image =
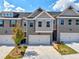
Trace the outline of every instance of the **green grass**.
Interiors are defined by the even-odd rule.
[[[15,47],[6,57],[5,59],[20,59],[24,56],[20,54],[21,55],[16,55],[15,57],[10,54],[18,47]],[[24,52],[26,51],[27,46],[21,46],[20,50]]]
[[[76,51],[64,44],[59,44],[58,50],[57,48],[56,50],[62,55],[75,54],[79,52]]]

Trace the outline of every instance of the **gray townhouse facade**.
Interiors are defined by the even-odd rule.
[[[0,35],[12,35],[12,30],[16,25],[16,23],[20,24],[22,28],[26,38],[25,42],[27,43],[25,44],[32,44],[30,45],[35,44],[49,44],[49,45],[53,43],[55,41],[71,42],[79,42],[79,12],[75,10],[72,6],[69,6],[69,7],[64,10],[65,11],[59,12],[49,12],[44,10],[40,8],[39,8],[33,12],[5,12],[7,11],[0,12]],[[2,44],[9,44],[10,42],[10,45],[12,41],[11,40],[13,39],[7,39],[6,41],[6,38],[2,40],[0,40],[1,45]]]

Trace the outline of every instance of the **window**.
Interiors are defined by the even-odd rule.
[[[72,24],[72,20],[70,18],[68,21],[69,26],[70,25]]]
[[[15,27],[16,25],[16,20],[10,20],[10,27]]]
[[[2,16],[5,17],[13,17],[13,13],[3,13]]]
[[[64,21],[65,20],[61,19],[60,24],[63,25],[64,25]]]
[[[79,20],[76,20],[76,25],[79,25]]]
[[[30,26],[31,27],[33,27],[33,23],[31,21]]]
[[[42,27],[42,22],[40,20],[38,23],[38,27]]]
[[[57,23],[55,22],[57,21],[53,20],[53,24]]]
[[[49,27],[50,27],[50,21],[47,21],[47,22],[46,26]]]
[[[0,27],[4,26],[4,20],[0,20]]]

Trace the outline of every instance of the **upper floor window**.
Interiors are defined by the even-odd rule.
[[[53,20],[53,24],[57,23],[56,22],[56,20]]]
[[[70,18],[68,21],[69,26],[70,25],[72,24],[72,20]]]
[[[42,27],[42,22],[40,20],[38,23],[38,27]]]
[[[11,27],[15,27],[16,25],[16,20],[10,20],[10,25]]]
[[[77,18],[76,23],[76,25],[79,25],[79,20]]]
[[[46,26],[49,27],[50,27],[50,21],[47,21],[47,22]]]
[[[33,27],[33,22],[30,22],[30,27]]]
[[[13,13],[2,13],[2,16],[5,17],[13,17]]]
[[[0,20],[0,27],[4,26],[4,20]]]
[[[61,26],[62,25],[64,25],[64,20],[62,18],[60,21]]]

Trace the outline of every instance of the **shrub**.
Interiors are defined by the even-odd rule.
[[[25,48],[27,48],[27,46],[22,46]]]
[[[12,38],[14,39],[16,45],[20,45],[21,42],[24,38],[24,34],[21,27],[19,26],[21,25],[17,25],[13,30],[13,34],[14,34]]]

